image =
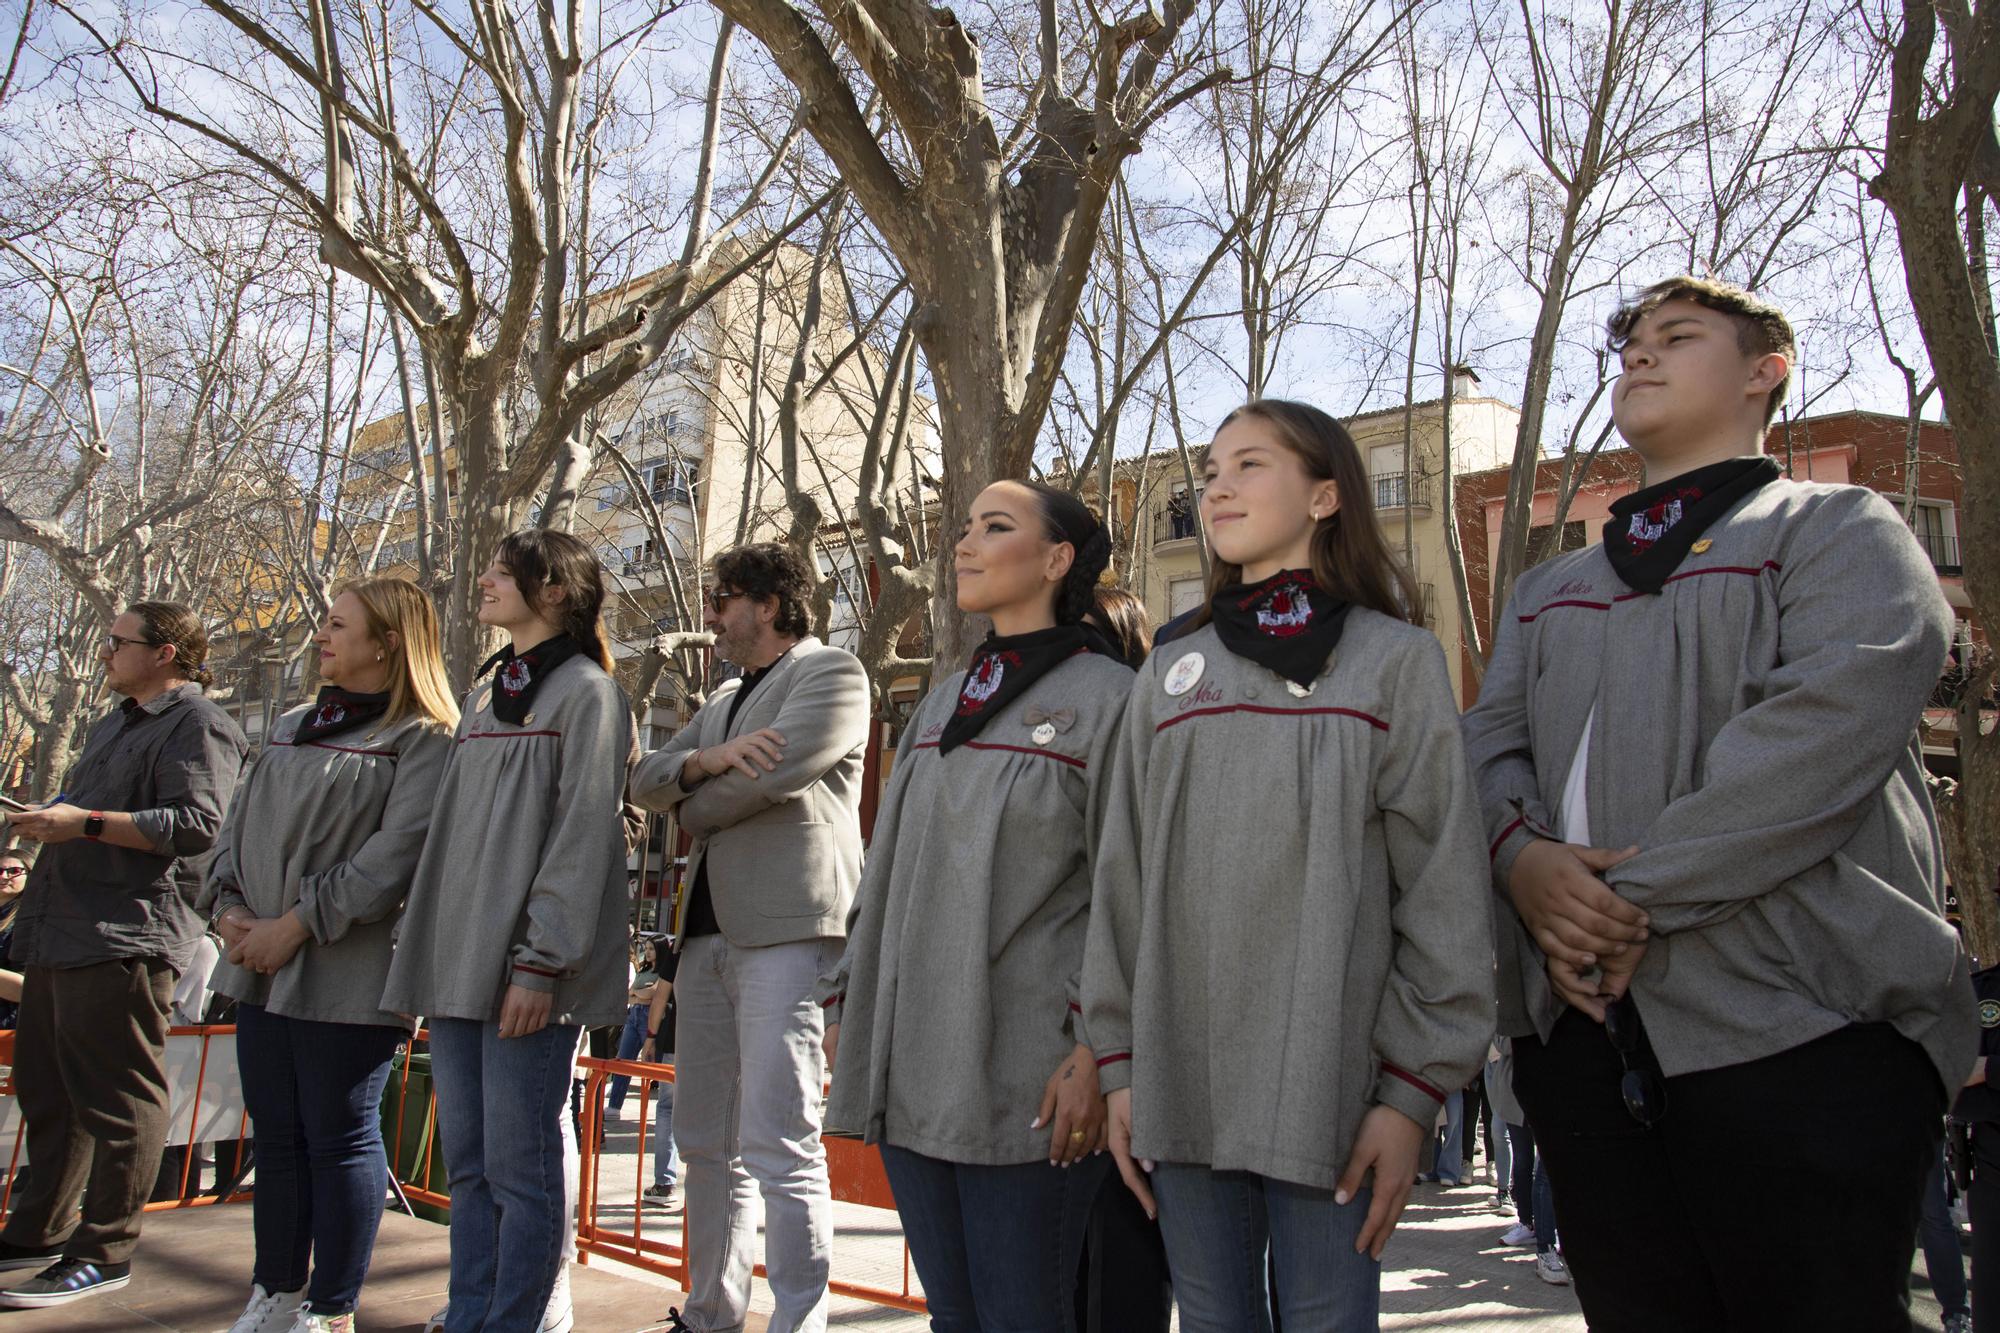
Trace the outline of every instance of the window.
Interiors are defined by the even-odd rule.
[[[655,506],[692,503],[693,478],[691,469],[686,463],[676,460],[653,464],[643,470],[650,499]]]
[[[1531,528],[1528,545],[1527,564],[1532,567],[1557,554],[1584,549],[1588,542],[1585,522],[1578,520],[1564,523],[1558,535],[1551,524],[1545,524]]]
[[[1911,508],[1908,522],[1935,569],[1941,574],[1958,574],[1962,568],[1957,547],[1954,512],[1950,506],[1934,502],[1918,501]]]
[[[1171,580],[1168,584],[1170,617],[1182,615],[1197,608],[1204,601],[1204,583],[1198,576]]]

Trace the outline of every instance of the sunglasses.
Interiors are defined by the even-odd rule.
[[[711,591],[704,594],[703,601],[710,612],[718,615],[722,613],[725,603],[730,599],[742,597],[748,595],[739,591]]]
[[[1639,1060],[1643,1034],[1636,1007],[1628,994],[1606,1008],[1605,1030],[1624,1070],[1620,1084],[1620,1092],[1628,1113],[1643,1126],[1650,1128],[1662,1118],[1666,1109],[1666,1091],[1662,1077],[1649,1064],[1642,1062],[1635,1067],[1635,1060]]]
[[[25,867],[16,866],[0,867],[0,879],[9,879],[25,875],[26,871]]]

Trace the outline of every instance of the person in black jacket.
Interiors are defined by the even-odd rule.
[[[1970,1181],[1967,1198],[1972,1235],[1972,1326],[1976,1333],[2000,1333],[2000,1089],[1988,1081],[1990,1060],[2000,1053],[2000,967],[1990,967],[1973,975],[1980,1027],[1980,1055],[1965,1088],[1958,1095],[1951,1114],[1952,1121],[1969,1129]]]

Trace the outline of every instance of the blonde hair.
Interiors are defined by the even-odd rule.
[[[442,658],[440,634],[434,608],[425,593],[411,580],[394,576],[375,576],[348,581],[335,589],[334,598],[350,592],[363,607],[369,635],[382,647],[389,670],[389,705],[384,721],[393,723],[415,713],[444,731],[455,729],[461,714],[450,690]]]

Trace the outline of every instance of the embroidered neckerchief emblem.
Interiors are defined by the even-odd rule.
[[[977,711],[998,692],[1005,678],[1008,666],[1018,664],[1021,658],[1018,653],[1004,652],[985,655],[980,661],[975,671],[967,676],[961,691],[960,713]]]
[[[502,668],[497,678],[498,687],[510,695],[520,695],[533,680],[532,672],[526,660],[516,657],[508,661]]]
[[[308,724],[311,728],[318,729],[336,727],[347,718],[347,709],[339,702],[329,702],[317,710],[312,716]]]
[[[1255,610],[1256,623],[1260,631],[1273,637],[1288,638],[1302,633],[1309,627],[1312,617],[1311,605],[1306,596],[1292,585],[1282,584],[1272,589]]]

